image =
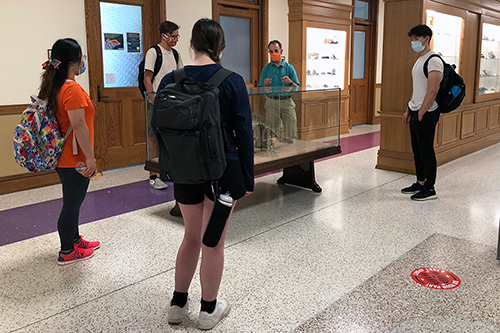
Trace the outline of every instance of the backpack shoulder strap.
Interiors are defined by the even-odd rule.
[[[184,68],[181,68],[174,71],[173,70],[175,83],[179,83],[182,79],[187,77],[185,72]]]
[[[179,62],[179,54],[177,50],[173,48],[170,50],[172,50],[175,60],[177,66],[178,68]]]
[[[425,62],[423,68],[424,74],[427,79],[428,77],[428,64],[431,58],[436,57],[440,58],[443,63],[443,67],[445,64],[445,63],[443,59],[442,59],[440,55],[436,54],[432,54],[432,55],[428,57],[428,58]]]
[[[212,85],[213,85],[216,87],[218,87],[227,77],[233,73],[233,72],[227,69],[223,68],[221,68],[213,75],[207,83],[207,84]]]
[[[163,55],[161,50],[159,46],[157,44],[151,47],[156,50],[157,57],[156,58],[155,64],[153,77],[155,77],[157,75],[161,68],[163,60]]]

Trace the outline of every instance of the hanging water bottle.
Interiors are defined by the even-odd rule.
[[[202,242],[205,246],[212,247],[216,247],[219,242],[232,209],[233,200],[228,191],[226,194],[220,194],[215,201],[213,210],[206,229],[203,237]]]

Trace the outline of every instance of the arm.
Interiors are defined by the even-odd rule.
[[[439,90],[441,79],[442,73],[438,71],[432,71],[428,73],[428,87],[427,92],[421,107],[418,113],[419,120],[421,121],[425,113],[429,108],[434,101]]]
[[[245,84],[242,78],[240,77],[241,82],[234,90],[231,106],[234,124],[234,129],[239,155],[245,178],[245,184],[247,192],[252,192],[254,188],[254,158],[253,135],[251,109]]]
[[[154,90],[152,83],[153,77],[153,72],[149,70],[145,70],[144,77],[144,84],[147,92],[153,92]],[[149,95],[149,96],[151,103],[154,103],[154,95]]]
[[[94,153],[91,142],[90,133],[85,121],[85,108],[78,108],[80,109],[72,110],[68,111],[68,116],[73,129],[73,135],[75,135],[78,143],[84,154],[86,158],[86,162],[87,168],[83,174],[86,177],[90,177],[94,176],[97,172],[97,168],[95,160]]]

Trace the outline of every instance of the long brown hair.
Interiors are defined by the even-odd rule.
[[[193,48],[198,52],[205,53],[216,63],[220,65],[220,55],[226,46],[224,34],[222,27],[217,21],[208,18],[204,18],[197,21],[193,27],[192,32],[191,40]]]
[[[76,40],[69,38],[57,40],[53,45],[51,51],[51,60],[56,60],[60,61],[57,68],[49,64],[41,76],[41,84],[38,96],[41,99],[46,99],[50,108],[54,111],[58,108],[58,93],[68,76],[68,72],[70,64],[75,63],[79,64],[81,60],[82,54],[81,48]]]

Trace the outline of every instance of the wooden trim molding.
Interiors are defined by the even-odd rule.
[[[53,185],[60,183],[59,177],[55,171],[49,171],[51,172],[33,173],[29,173],[14,175],[10,176],[0,177],[0,195],[16,192],[38,188],[46,186]]]
[[[16,104],[14,105],[0,105],[0,116],[5,115],[21,115],[22,113],[30,104]]]

